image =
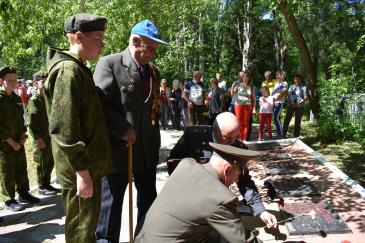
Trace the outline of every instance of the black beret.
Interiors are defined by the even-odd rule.
[[[3,79],[5,75],[9,74],[10,73],[16,73],[16,71],[15,67],[11,66],[4,66],[6,67],[2,67],[0,70],[0,78]]]
[[[106,27],[107,20],[105,17],[92,14],[84,13],[78,13],[66,19],[65,23],[64,24],[64,30],[65,34],[68,33],[74,33],[78,31],[82,32],[103,31],[107,28]]]
[[[47,78],[48,75],[46,75],[48,74],[41,71],[38,72],[33,75],[33,80],[39,80],[45,78]]]

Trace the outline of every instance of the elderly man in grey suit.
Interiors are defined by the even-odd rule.
[[[136,243],[194,242],[201,242],[206,238],[210,231],[214,229],[230,243],[246,242],[246,238],[245,231],[237,211],[238,198],[227,187],[237,181],[248,160],[252,159],[259,155],[259,152],[242,149],[227,145],[212,143],[208,143],[213,147],[214,151],[208,163],[204,164],[200,164],[191,158],[187,158],[182,161],[168,180],[148,212],[142,230],[136,238]]]
[[[97,242],[119,242],[119,238],[121,223],[121,215],[124,195],[128,182],[128,157],[127,146],[133,143],[133,171],[134,181],[137,191],[137,205],[138,209],[137,222],[137,230],[141,224],[144,217],[157,195],[155,186],[156,178],[156,166],[159,158],[160,138],[159,124],[157,118],[160,79],[158,70],[150,61],[156,54],[156,50],[159,44],[166,44],[157,34],[157,29],[151,21],[145,20],[132,27],[128,47],[121,53],[110,55],[100,59],[96,67],[94,78],[97,87],[99,87],[103,108],[106,118],[112,148],[115,173],[109,175],[102,178],[102,201],[96,233]]]

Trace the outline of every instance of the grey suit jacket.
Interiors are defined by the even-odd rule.
[[[157,121],[153,127],[150,117],[152,107],[155,96],[152,91],[148,97],[146,97],[143,90],[143,82],[138,71],[137,66],[132,57],[128,47],[122,53],[114,54],[102,58],[98,61],[94,75],[95,84],[99,89],[103,107],[104,114],[105,114],[113,152],[113,160],[117,172],[127,173],[127,167],[128,155],[124,140],[121,138],[128,129],[133,128],[136,130],[137,134],[136,142],[133,146],[133,173],[139,173],[147,169],[155,168],[159,158],[160,137],[159,125]],[[159,77],[153,76],[151,88],[159,87]],[[152,69],[157,70],[150,62],[149,67],[152,77]],[[153,74],[159,75],[158,71]]]
[[[189,242],[196,243],[204,239],[213,228],[219,233],[229,242],[233,243],[240,242],[245,242],[245,236],[242,224],[236,208],[238,201],[237,197],[220,181],[217,171],[208,163],[204,164],[197,163],[194,159],[186,158],[179,165],[166,183],[162,190],[147,213],[143,227],[136,239],[136,243],[148,243]]]

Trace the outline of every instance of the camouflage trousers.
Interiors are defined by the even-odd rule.
[[[46,147],[43,149],[38,149],[37,145],[35,140],[33,140],[33,159],[37,166],[37,180],[39,187],[46,187],[50,185],[51,175],[52,171],[54,167],[54,162],[52,152],[50,137],[46,137],[44,143],[45,141]]]
[[[15,191],[17,191],[19,195],[23,194],[28,193],[29,189],[29,182],[28,178],[27,169],[26,157],[24,147],[22,147],[19,151],[9,152],[4,152],[0,150],[0,191],[5,197],[5,201],[15,198]]]
[[[65,235],[66,243],[96,243],[95,232],[97,223],[100,209],[101,199],[101,182],[100,178],[93,177],[93,195],[91,198],[85,199],[77,196],[76,194],[77,190],[76,185],[74,187],[65,189],[62,190],[62,194],[66,216],[65,223]]]

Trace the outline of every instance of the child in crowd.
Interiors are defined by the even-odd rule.
[[[272,139],[272,129],[271,127],[272,113],[274,105],[274,100],[275,100],[273,96],[269,96],[269,88],[265,86],[261,88],[261,93],[262,95],[259,100],[259,104],[260,108],[259,115],[260,122],[259,135],[258,140],[262,140],[264,126],[265,123],[268,131],[268,135],[269,139]]]

